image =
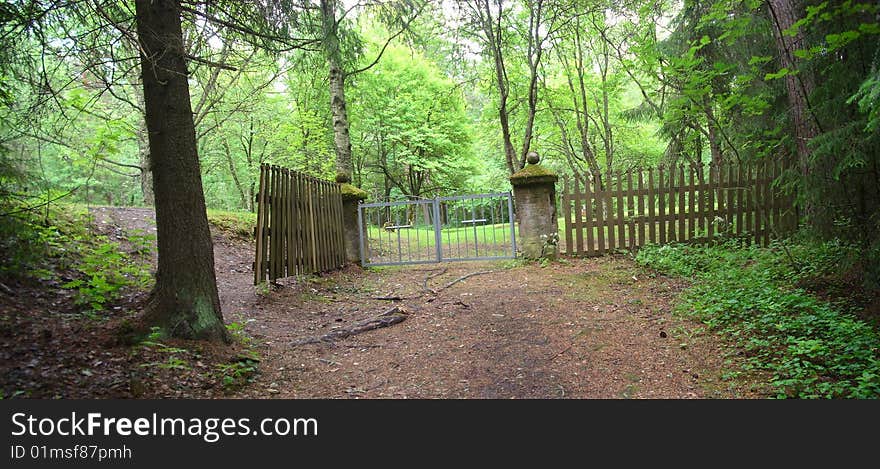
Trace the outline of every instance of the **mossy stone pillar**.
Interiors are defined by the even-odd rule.
[[[336,178],[340,185],[342,200],[344,245],[345,249],[345,258],[347,263],[361,263],[360,250],[360,235],[358,229],[358,206],[359,202],[367,198],[367,193],[345,180],[341,181],[339,177]]]
[[[558,179],[556,173],[539,165],[540,159],[536,153],[530,152],[527,159],[527,165],[509,178],[513,188],[519,226],[519,242],[524,257],[531,259],[547,258],[554,259],[558,254],[558,228],[555,184]]]

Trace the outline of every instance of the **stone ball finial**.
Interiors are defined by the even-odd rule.
[[[338,183],[344,184],[345,183],[350,183],[351,181],[351,177],[345,173],[343,172],[339,172],[336,174],[335,181]]]
[[[530,164],[535,165],[533,164],[538,164],[540,161],[540,157],[537,152],[533,151],[531,151],[527,154],[526,159],[526,161]]]

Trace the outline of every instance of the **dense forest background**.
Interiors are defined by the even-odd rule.
[[[708,1],[566,1],[532,0],[520,2],[350,2],[338,5],[338,58],[344,75],[353,181],[377,200],[508,189],[506,177],[523,164],[526,151],[535,150],[559,173],[582,178],[593,171],[672,163],[793,158],[800,162],[800,174],[788,174],[782,183],[797,193],[808,224],[829,235],[865,242],[877,232],[878,173],[878,5],[870,1],[734,0]],[[131,39],[133,7],[126,2],[21,2],[4,3],[0,125],[3,197],[37,204],[61,198],[93,204],[150,205],[153,200],[136,44]],[[183,23],[199,157],[208,207],[253,211],[259,164],[279,164],[332,180],[336,169],[327,54],[323,53],[320,13],[310,2],[277,3],[278,24],[265,26],[255,40],[242,34],[242,25],[261,28],[259,1],[250,18],[239,16],[235,25],[222,21],[234,17],[237,6],[193,1]],[[267,42],[277,29],[300,42]]]

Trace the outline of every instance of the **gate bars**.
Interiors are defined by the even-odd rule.
[[[503,259],[515,257],[516,250],[515,227],[511,194],[507,192],[444,197],[417,200],[360,204],[358,208],[361,259],[363,266],[400,265],[454,261]]]

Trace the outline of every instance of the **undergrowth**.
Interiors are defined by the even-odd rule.
[[[80,205],[56,204],[47,212],[24,211],[13,216],[4,216],[0,222],[0,253],[3,261],[0,267],[0,277],[12,281],[23,281],[34,280],[56,285],[74,291],[74,301],[84,315],[89,316],[103,310],[108,303],[118,299],[127,288],[145,290],[149,288],[152,280],[145,258],[150,254],[153,236],[131,235],[132,252],[127,252],[119,244],[102,235],[97,235],[90,230],[90,219],[87,210]]]
[[[225,232],[241,239],[253,239],[253,231],[257,221],[256,213],[244,212],[237,212],[209,209],[207,212],[209,223],[215,226]]]
[[[838,243],[785,243],[774,243],[768,248],[752,247],[742,248],[730,243],[710,247],[689,245],[645,246],[635,258],[639,263],[667,273],[692,278],[694,284],[685,291],[676,307],[678,313],[695,317],[724,338],[746,357],[745,371],[757,370],[769,373],[772,377],[769,384],[778,398],[880,398],[880,335],[875,328],[853,314],[853,306],[843,302],[833,303],[821,300],[797,285],[807,279],[847,269],[857,257],[857,248]]]

